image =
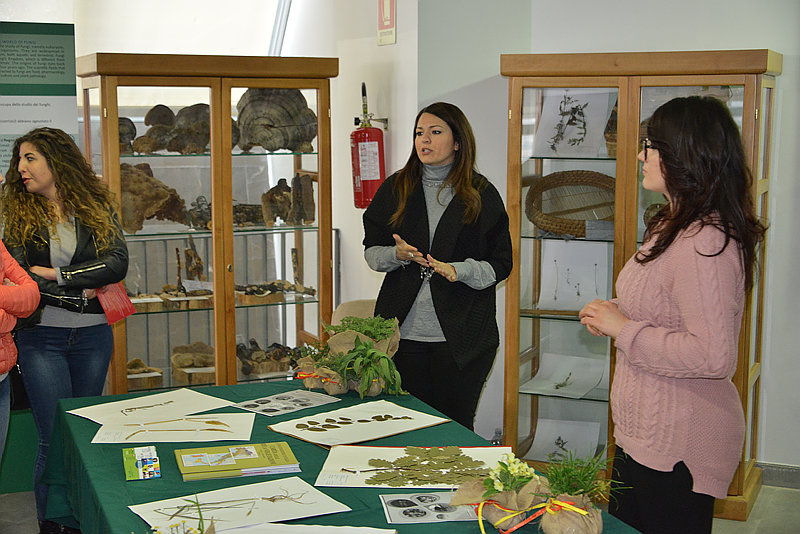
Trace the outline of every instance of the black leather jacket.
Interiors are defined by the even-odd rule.
[[[51,267],[48,229],[44,227],[38,232],[42,239],[31,240],[23,246],[9,248],[10,253],[38,284],[41,296],[39,308],[26,322],[28,326],[38,323],[43,306],[49,305],[80,313],[104,313],[98,299],[84,299],[82,289],[93,289],[123,280],[127,274],[128,264],[128,253],[127,246],[120,230],[120,237],[116,239],[110,249],[98,256],[94,235],[91,230],[76,218],[76,249],[69,266],[61,267],[60,271],[65,285],[60,285],[55,281],[46,279],[30,272],[30,267],[35,265]]]

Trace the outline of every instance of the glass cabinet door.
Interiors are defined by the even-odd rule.
[[[616,168],[616,120],[618,92],[617,87],[525,87],[523,91],[521,145],[522,155],[521,198],[524,214],[521,218],[520,239],[520,337],[517,457],[543,462],[569,452],[580,457],[592,455],[605,447],[608,437],[609,340],[590,335],[578,320],[577,314],[583,305],[596,298],[609,299],[612,293]]]
[[[744,105],[744,87],[740,85],[698,85],[694,86],[650,86],[641,88],[640,101],[639,149],[641,149],[641,143],[646,136],[646,127],[647,121],[658,107],[674,98],[690,96],[711,96],[719,99],[726,103],[741,131]],[[641,242],[647,222],[651,216],[666,204],[666,200],[662,194],[648,191],[642,187],[641,165],[638,165],[638,203],[637,222],[638,226],[637,239]]]
[[[129,86],[119,85],[116,93],[119,135],[119,168],[121,220],[129,251],[130,263],[125,285],[138,312],[126,320],[127,385],[129,390],[209,384],[215,383],[214,296],[213,288],[214,272],[209,204],[212,192],[212,169],[210,151],[210,87]]]
[[[311,332],[316,336],[319,330],[319,288],[318,261],[319,255],[318,186],[319,114],[317,89],[281,86],[256,80],[244,87],[237,80],[234,86],[224,90],[223,107],[229,99],[232,124],[230,169],[232,186],[233,246],[235,295],[236,382],[286,376],[292,351],[306,341],[303,332]]]

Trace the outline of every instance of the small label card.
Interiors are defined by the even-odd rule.
[[[139,447],[123,449],[123,462],[126,478],[126,480],[143,480],[161,477],[160,465],[155,446],[147,446],[143,447]]]

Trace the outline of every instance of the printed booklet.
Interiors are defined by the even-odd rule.
[[[286,442],[275,442],[241,445],[209,447],[175,450],[176,460],[184,481],[245,476],[291,473],[300,471],[299,463]]]

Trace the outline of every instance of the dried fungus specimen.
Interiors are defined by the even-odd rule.
[[[132,120],[126,117],[118,117],[119,145],[120,154],[128,155],[134,153],[131,144],[136,136],[136,128]]]
[[[297,152],[313,152],[311,142],[317,134],[317,117],[308,106],[305,98],[298,89],[267,88],[250,88],[242,96],[237,104],[239,129],[240,133],[239,145],[243,151],[248,151],[254,146],[261,146],[269,152],[285,149]]]
[[[207,277],[204,273],[204,263],[196,248],[194,241],[191,235],[189,237],[189,247],[184,249],[186,276],[187,280],[207,281]]]
[[[173,346],[172,350],[171,363],[173,368],[200,367],[208,367],[214,365],[214,348],[207,344],[202,342],[194,342],[188,345]]]
[[[145,163],[134,166],[124,163],[120,167],[121,177],[121,202],[122,224],[124,230],[132,234],[142,229],[144,220],[155,218],[162,220],[169,220],[181,223],[186,223],[187,219],[185,204],[175,190],[167,186],[154,177],[149,165]]]
[[[154,125],[163,125],[169,127],[174,126],[176,118],[175,115],[171,109],[165,105],[161,104],[157,104],[146,113],[144,120],[145,125],[151,126]]]
[[[168,145],[175,135],[174,128],[169,126],[156,124],[150,127],[143,136],[136,138],[133,143],[133,150],[138,153],[143,153],[147,154],[166,149]]]
[[[168,151],[184,154],[196,154],[205,152],[210,140],[210,109],[208,104],[200,103],[181,109],[176,115],[174,130],[174,135],[166,147]]]
[[[289,187],[285,178],[281,178],[275,186],[262,195],[261,201],[262,205],[262,213],[265,225],[269,227],[273,226],[278,218],[282,219],[285,223],[288,221],[292,200],[291,188]]]
[[[297,173],[292,180],[292,204],[287,224],[312,224],[315,219],[315,211],[316,211],[313,193],[313,182],[311,176],[306,174],[301,176]]]

